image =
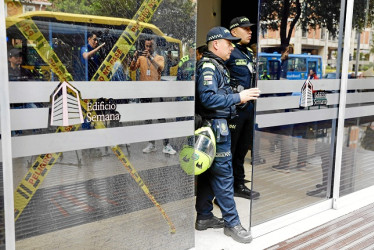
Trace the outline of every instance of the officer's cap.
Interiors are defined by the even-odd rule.
[[[21,50],[16,48],[12,48],[9,52],[9,57],[18,57],[22,56],[22,52]]]
[[[254,24],[250,22],[248,18],[244,16],[240,16],[242,17],[235,17],[235,18],[231,20],[229,28],[231,30],[237,27],[249,27],[254,25]]]
[[[229,30],[223,27],[218,27],[220,26],[212,28],[207,34],[207,38],[206,41],[207,43],[211,41],[220,39],[224,39],[236,42],[240,41],[242,39],[232,36]]]

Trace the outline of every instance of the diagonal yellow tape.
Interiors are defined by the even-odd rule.
[[[122,61],[128,53],[130,47],[136,40],[139,36],[143,28],[138,22],[148,22],[151,18],[158,7],[162,0],[145,0],[137,12],[134,17],[134,24],[129,25],[125,30],[94,76],[92,80],[105,81],[110,79],[112,70],[115,62],[119,60]],[[30,168],[28,172],[17,187],[14,194],[15,204],[15,220],[17,220],[55,163],[62,153],[54,153],[39,156]],[[15,24],[27,40],[32,40],[36,42],[36,50],[44,61],[49,64],[53,72],[59,77],[60,81],[73,81],[72,77],[35,24],[31,19],[24,19]],[[118,146],[113,146],[112,149],[117,157],[142,189],[145,194],[160,211],[170,228],[170,233],[175,233],[176,229],[173,223],[167,215],[165,211],[150,192],[135,169],[131,164]],[[75,131],[79,129],[81,125],[75,125],[66,127],[59,127],[56,132],[64,132]],[[87,111],[87,105],[84,101],[80,100],[81,106],[86,116]],[[105,128],[105,125],[101,122],[95,122],[95,128]]]
[[[157,8],[163,0],[149,0],[143,2],[139,9],[136,13],[133,18],[134,21],[127,26],[115,44],[94,75],[91,80],[94,81],[109,81],[114,73],[112,71],[114,64],[118,61],[122,62],[128,53],[131,47],[139,37],[144,27],[138,22],[149,22]]]

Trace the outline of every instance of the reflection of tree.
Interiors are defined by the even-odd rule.
[[[315,29],[323,27],[327,29],[332,37],[336,37],[338,34],[341,0],[281,0],[277,1],[271,0],[261,0],[261,14],[260,12],[261,28],[264,30],[270,29],[271,30],[280,32],[281,46],[283,48],[289,46],[290,40],[296,24],[301,26],[303,30]],[[360,31],[365,27],[369,27],[373,24],[374,10],[374,0],[355,0],[355,4],[353,18],[353,27]]]
[[[182,40],[193,40],[195,35],[195,14],[196,4],[189,0],[163,0],[152,19],[152,23],[159,27],[163,32],[175,38]],[[51,10],[55,11],[82,14],[126,18],[132,18],[144,0],[51,0],[52,4]]]
[[[153,20],[155,25],[159,27],[163,31],[167,33],[171,36],[179,39],[183,41],[194,41],[196,24],[195,25],[196,13],[196,4],[189,0],[185,1],[179,0],[163,0],[163,3],[158,10],[157,14],[155,15]]]

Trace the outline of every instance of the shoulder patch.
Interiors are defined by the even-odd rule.
[[[205,62],[202,66],[203,70],[205,68],[210,68],[214,70],[216,69],[213,63],[209,62]]]

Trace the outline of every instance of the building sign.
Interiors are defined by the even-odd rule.
[[[83,117],[83,110],[81,106],[81,98],[80,93],[77,89],[67,82],[62,82],[57,87],[51,97],[50,126],[69,126],[79,124],[86,122],[91,122],[120,121],[121,115],[117,110],[116,112],[117,105],[113,99],[100,98],[96,100],[87,100],[87,109],[85,113],[85,120]]]
[[[117,111],[116,110],[117,106],[114,100],[113,99],[109,99],[99,98],[92,103],[88,101],[87,108],[87,121],[90,122],[103,121],[101,122],[108,121],[120,121],[121,116],[119,112]]]
[[[304,108],[312,106],[327,105],[327,101],[326,92],[325,90],[320,90],[316,91],[313,89],[313,85],[309,79],[307,79],[304,83],[301,89],[301,94],[299,106]]]

